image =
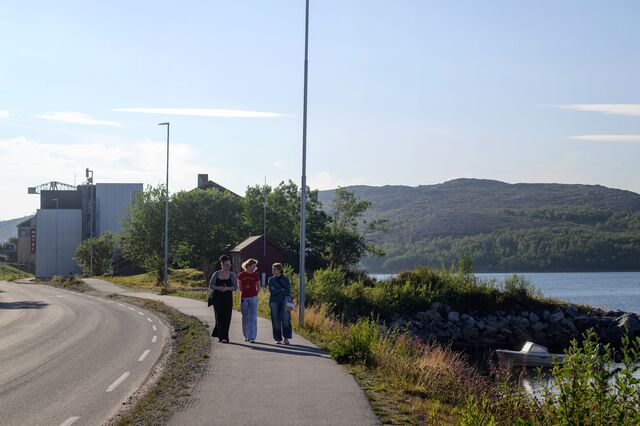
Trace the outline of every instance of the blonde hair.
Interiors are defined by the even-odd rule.
[[[284,269],[282,264],[280,263],[274,263],[272,266],[272,268],[274,268],[282,272],[283,272],[283,268]]]
[[[258,261],[255,259],[251,258],[242,263],[242,269],[246,271],[247,270],[249,266],[258,264]]]

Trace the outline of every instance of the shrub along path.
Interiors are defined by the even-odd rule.
[[[350,374],[335,362],[323,351],[299,335],[294,334],[291,346],[277,345],[272,340],[270,321],[258,317],[258,337],[255,344],[244,342],[241,330],[241,314],[234,310],[230,331],[231,344],[222,344],[214,341],[206,374],[198,384],[186,406],[173,416],[169,423],[179,425],[243,424],[280,425],[296,425],[300,424],[363,425],[379,424],[363,392]],[[135,292],[98,279],[84,279],[86,283],[101,291],[161,301],[212,326],[213,312],[204,302],[173,296],[162,296],[147,292]]]

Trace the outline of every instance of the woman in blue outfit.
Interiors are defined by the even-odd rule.
[[[288,277],[283,274],[283,265],[280,263],[274,263],[272,267],[273,276],[268,279],[268,286],[270,294],[269,302],[272,325],[273,337],[276,344],[290,344],[289,339],[292,339],[292,332],[290,312],[286,308],[287,300],[291,298],[291,283]]]
[[[212,294],[215,319],[215,326],[212,332],[212,336],[218,337],[220,342],[225,343],[229,343],[229,329],[231,320],[233,303],[233,292],[238,289],[236,275],[230,270],[231,264],[229,257],[224,255],[219,258],[221,269],[214,272],[209,282],[209,290]]]

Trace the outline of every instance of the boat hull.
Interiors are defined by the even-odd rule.
[[[532,352],[526,353],[526,352],[506,350],[496,350],[500,363],[500,365],[510,367],[508,366],[525,367],[551,367],[555,364],[562,362],[567,355],[561,354],[540,353]]]

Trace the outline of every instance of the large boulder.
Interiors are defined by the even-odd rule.
[[[639,333],[640,333],[640,320],[636,314],[629,313],[625,313],[617,319],[617,324],[620,328],[628,330],[631,338]]]

